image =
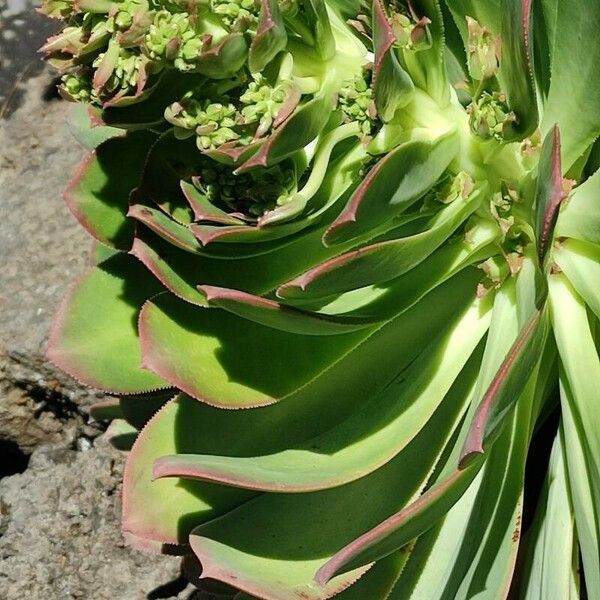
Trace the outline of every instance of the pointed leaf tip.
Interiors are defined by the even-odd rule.
[[[511,409],[517,401],[525,385],[531,376],[542,354],[548,328],[547,313],[543,310],[535,310],[534,314],[518,336],[482,398],[464,444],[459,461],[459,469],[465,469],[479,456],[485,454],[486,448],[500,431]]]
[[[538,257],[543,261],[552,234],[559,208],[567,196],[562,175],[560,130],[556,124],[544,139],[539,166],[538,180],[536,188],[536,216],[538,247]]]

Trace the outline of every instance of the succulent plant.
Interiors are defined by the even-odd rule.
[[[124,475],[122,528],[130,544],[144,549],[185,554],[189,574],[208,597],[275,600],[367,600],[499,598],[510,594],[525,598],[600,598],[600,366],[597,343],[600,309],[600,98],[598,90],[600,3],[577,0],[445,0],[390,0],[149,0],[49,0],[41,11],[66,21],[66,28],[42,48],[48,59],[64,72],[63,96],[84,102],[74,112],[73,133],[90,151],[65,193],[70,210],[97,242],[94,267],[72,286],[58,312],[50,338],[49,358],[77,379],[119,397],[94,409],[95,416],[115,419],[108,431],[117,447],[130,450]]]

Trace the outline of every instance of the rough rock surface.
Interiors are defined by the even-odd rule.
[[[173,557],[151,557],[125,547],[119,529],[119,500],[122,457],[100,437],[89,450],[77,451],[65,444],[41,447],[33,453],[27,470],[22,474],[3,479],[0,483],[0,596],[5,600],[30,599],[140,600],[150,598],[189,597],[185,581],[179,577],[179,560]]]
[[[56,29],[56,24],[33,13],[31,0],[0,0],[0,254],[3,263],[0,272],[0,600],[66,600],[74,598],[89,600],[128,600],[190,597],[191,589],[180,577],[179,559],[146,555],[124,546],[120,530],[120,486],[123,456],[101,439],[102,428],[88,418],[89,405],[103,395],[82,387],[59,372],[43,358],[52,314],[67,286],[89,263],[90,240],[65,207],[61,195],[69,176],[85,151],[72,140],[65,121],[66,103],[56,101],[55,75],[43,66],[36,52],[46,36]]]

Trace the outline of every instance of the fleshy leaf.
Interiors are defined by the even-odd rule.
[[[600,245],[600,203],[598,199],[600,195],[600,170],[573,190],[567,201],[563,203],[556,223],[555,238],[570,237]]]
[[[212,48],[203,52],[196,61],[196,70],[201,74],[207,77],[215,79],[225,79],[233,76],[242,68],[246,61],[248,54],[248,47],[244,35],[238,32],[227,36],[218,44]]]
[[[514,343],[482,399],[477,412],[473,420],[461,457],[461,466],[466,465],[479,454],[483,454],[504,423],[509,412],[518,398],[519,393],[531,377],[542,353],[548,331],[548,316],[544,310],[536,310],[527,324],[523,329]]]
[[[538,242],[538,254],[541,261],[543,261],[554,227],[559,208],[566,195],[563,188],[563,182],[561,170],[560,143],[560,132],[556,125],[547,136],[542,147],[538,171],[535,203],[536,217],[536,235]]]
[[[399,276],[418,265],[449,237],[471,213],[477,209],[488,188],[484,187],[471,195],[467,200],[457,199],[431,219],[424,231],[411,236],[375,243],[341,255],[323,263],[278,289],[277,293],[281,298],[296,297],[322,297],[388,281]]]
[[[531,16],[532,0],[501,0],[502,18],[501,36],[502,42],[502,56],[499,77],[503,91],[507,94],[509,106],[516,116],[516,121],[513,125],[507,139],[523,139],[532,133],[536,129],[538,122],[536,91],[534,87],[532,68],[531,27]]]
[[[256,490],[286,492],[303,492],[339,486],[364,476],[380,467],[403,450],[427,423],[442,403],[450,403],[457,412],[447,416],[446,429],[439,428],[437,436],[447,437],[451,435],[466,406],[475,377],[474,368],[478,361],[474,359],[469,367],[464,367],[487,329],[489,317],[477,301],[428,345],[414,362],[396,376],[383,391],[338,427],[306,442],[300,449],[292,449],[276,454],[247,458],[236,458],[213,456],[177,456],[161,458],[155,465],[155,477],[173,476],[197,478]],[[448,297],[450,306],[457,307],[466,300],[459,295],[452,303]],[[443,327],[442,315],[431,315]]]
[[[260,17],[257,32],[251,44],[248,58],[250,70],[253,72],[261,71],[281,51],[286,48],[287,40],[287,34],[278,4],[276,0],[262,0]]]
[[[232,408],[263,406],[278,401],[304,385],[344,355],[369,334],[369,329],[338,336],[305,336],[299,337],[250,322],[218,309],[190,308],[190,305],[168,295],[163,294],[146,303],[140,315],[139,329],[142,342],[143,364],[175,386],[192,396],[211,405]],[[185,355],[179,350],[183,347],[187,348]]]
[[[94,123],[94,109],[82,103],[77,103],[72,108],[69,115],[68,122],[69,128],[75,139],[87,149],[91,151],[107,140],[116,137],[124,136],[127,131],[123,129]]]
[[[161,378],[140,367],[140,352],[136,319],[141,306],[146,299],[160,291],[160,284],[145,272],[144,268],[132,257],[119,253],[84,275],[67,293],[55,318],[49,342],[48,356],[52,362],[77,379],[93,387],[115,393],[138,393],[168,386]],[[81,336],[82,326],[88,334]]]
[[[270,166],[283,160],[304,147],[314,140],[323,129],[330,118],[333,105],[333,96],[326,88],[315,97],[296,109],[292,116],[281,125],[262,145],[255,154],[237,169],[240,174],[253,168]]]
[[[211,447],[215,452],[220,448],[227,452],[226,441],[231,441],[220,426],[203,427],[203,436],[196,435],[203,419],[212,419],[215,425],[223,420],[210,409],[200,406],[197,401],[180,395],[164,406],[149,422],[138,437],[127,460],[124,475],[123,500],[123,531],[136,537],[164,544],[185,544],[189,532],[193,527],[250,498],[252,494],[248,492],[196,482],[173,480],[152,481],[151,469],[154,460],[160,456],[177,452],[198,452]]]
[[[131,245],[133,237],[133,223],[127,216],[130,192],[139,184],[145,160],[155,136],[149,132],[134,132],[125,137],[114,137],[99,145],[81,164],[75,176],[65,192],[65,200],[71,211],[86,230],[99,241],[111,247],[127,250]]]
[[[570,239],[564,241],[553,249],[553,259],[565,274],[574,288],[596,315],[600,319],[600,290],[598,286],[600,279],[600,249],[597,245],[577,240]]]
[[[202,285],[197,288],[205,297],[209,306],[215,306],[226,310],[241,317],[272,328],[301,335],[337,335],[368,327],[372,321],[331,316],[308,312],[284,305],[276,301],[239,291],[212,286]]]
[[[398,109],[406,105],[411,99],[414,93],[414,85],[410,77],[401,65],[395,53],[396,38],[389,22],[381,0],[373,0],[373,36],[375,51],[375,63],[373,69],[373,86],[377,111],[379,115],[384,122],[390,121]]]
[[[405,211],[428,190],[436,183],[458,151],[458,140],[453,131],[433,141],[413,141],[402,144],[379,161],[370,171],[353,195],[345,208],[325,233],[324,240],[326,244],[334,244],[364,235],[385,224],[393,225],[392,219]]]
[[[556,5],[556,11],[554,39],[554,50],[552,55],[550,87],[545,105],[542,126],[543,133],[548,133],[556,123],[560,127],[562,136],[563,172],[568,172],[571,167],[600,134],[600,95],[597,89],[596,65],[600,63],[600,46],[597,42],[596,36],[600,26],[600,4],[595,2],[582,4],[579,0],[560,0]]]
[[[220,209],[209,201],[206,196],[203,194],[193,185],[182,180],[180,184],[183,193],[193,210],[196,221],[206,221],[229,225],[242,225],[245,223],[242,220]]]

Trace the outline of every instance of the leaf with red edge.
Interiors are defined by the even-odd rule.
[[[256,34],[251,44],[248,58],[248,62],[251,72],[255,72],[263,70],[276,56],[280,51],[284,50],[287,44],[287,33],[279,7],[277,0],[261,0],[261,10]]]
[[[143,224],[169,243],[180,249],[190,253],[201,254],[202,247],[190,229],[174,220],[162,211],[156,208],[140,204],[132,204],[129,208],[127,215],[128,216]]]
[[[564,190],[561,168],[561,155],[560,132],[557,125],[547,135],[542,147],[538,170],[538,177],[535,195],[536,227],[536,234],[538,245],[538,255],[541,262],[544,258],[550,241],[560,206],[567,195]]]
[[[223,211],[209,201],[205,194],[203,194],[193,185],[184,181],[180,182],[181,189],[192,209],[196,221],[204,221],[229,225],[243,225],[244,221],[233,214]]]
[[[455,231],[467,217],[477,209],[486,193],[487,185],[476,190],[467,200],[458,199],[438,212],[429,222],[423,232],[408,236],[367,245],[329,260],[278,288],[277,295],[283,298],[296,298],[325,297],[331,295],[385,282],[400,276],[421,263]]]
[[[337,335],[351,332],[371,326],[374,321],[331,316],[308,312],[284,305],[276,301],[236,290],[206,285],[202,285],[197,288],[205,298],[209,306],[215,306],[226,310],[241,317],[272,328],[301,335]]]
[[[532,65],[531,24],[532,0],[502,0],[501,9],[502,13],[501,39],[502,43],[502,56],[498,76],[502,90],[506,93],[509,106],[516,116],[516,122],[512,124],[510,132],[505,137],[509,140],[521,140],[533,133],[538,125],[538,116],[536,90],[534,85]]]
[[[121,137],[126,134],[126,130],[120,128],[103,125],[102,123],[96,123],[95,113],[97,109],[82,103],[76,103],[71,110],[68,119],[68,124],[70,131],[77,141],[88,150],[93,150],[105,141],[114,137]]]
[[[375,102],[379,116],[384,122],[391,121],[397,109],[402,108],[411,100],[414,94],[414,85],[410,77],[401,65],[395,52],[396,37],[389,22],[381,0],[373,0],[373,38],[375,50],[375,61],[373,69],[373,85]]]
[[[146,156],[155,138],[151,132],[135,132],[123,137],[114,137],[101,144],[84,159],[66,190],[64,196],[69,209],[86,230],[99,241],[113,248],[127,249],[131,246],[134,228],[133,223],[127,216],[130,192],[139,184]]]
[[[242,173],[257,167],[266,167],[280,162],[306,146],[320,134],[330,119],[334,104],[333,94],[324,88],[320,94],[297,108],[295,112],[263,143],[255,154],[237,169],[237,173]]]
[[[49,341],[48,358],[60,368],[77,379],[93,387],[114,393],[139,393],[169,386],[160,377],[139,367],[141,359],[137,327],[137,316],[144,301],[161,290],[161,286],[134,258],[124,254],[117,254],[83,276],[67,293],[55,317]]]
[[[214,79],[226,79],[235,75],[244,65],[247,59],[248,53],[248,48],[244,34],[239,32],[235,32],[228,35],[218,44],[214,47],[203,52],[195,62],[197,72],[207,77]]]
[[[140,238],[135,238],[130,254],[134,256],[142,262],[148,269],[166,288],[179,297],[193,304],[200,306],[207,306],[205,298],[195,288],[193,283],[194,279],[190,282],[190,277],[199,277],[201,272],[201,265],[197,275],[194,267],[193,262],[188,260],[181,261],[177,261],[173,267],[173,261],[169,262],[160,255],[153,246],[146,243]],[[183,266],[183,272],[179,267],[180,262]]]
[[[424,430],[397,456],[379,469],[362,478],[340,487],[303,494],[262,494],[220,518],[196,528],[190,537],[191,546],[204,567],[206,576],[234,584],[247,592],[269,600],[294,600],[298,598],[321,600],[342,589],[353,580],[364,566],[332,579],[322,588],[313,581],[315,571],[328,562],[338,549],[406,505],[423,486],[447,442],[447,438],[432,433],[448,426],[448,410],[456,410],[456,404],[450,402],[435,413]]]
[[[449,439],[468,405],[479,365],[480,353],[476,351],[489,323],[489,316],[479,303],[463,306],[472,298],[454,282],[453,286],[446,286],[448,304],[436,313],[433,299],[444,297],[440,290],[413,311],[413,318],[421,317],[426,325],[401,328],[398,322],[393,328],[399,333],[396,375],[380,393],[369,398],[348,418],[337,426],[292,448],[251,458],[207,455],[182,455],[162,457],[154,464],[155,477],[186,477],[211,481],[256,490],[289,493],[302,493],[341,486],[370,474],[400,454],[423,429],[430,427],[429,421],[436,411],[442,411],[446,417],[435,426],[436,440]],[[398,320],[407,323],[408,315]]]
[[[138,320],[144,366],[195,398],[214,406],[233,408],[262,406],[274,403],[302,387],[338,360],[369,335],[371,329],[335,336],[298,336],[259,325],[217,309],[194,308],[169,294],[161,294],[145,304]]]
[[[345,241],[373,233],[378,227],[385,226],[389,228],[394,225],[393,219],[409,208],[437,182],[459,150],[458,137],[453,130],[432,141],[420,140],[406,142],[385,156],[369,172],[355,192],[342,212],[325,233],[324,242],[329,245]]]
[[[405,545],[425,531],[451,508],[466,491],[476,476],[483,463],[478,463],[465,470],[455,471],[452,475],[433,486],[416,500],[343,548],[316,572],[315,579],[319,585],[324,585],[339,573],[351,570],[356,563],[365,564],[384,556]]]
[[[200,452],[209,448],[219,451],[227,452],[232,441],[232,429],[227,433],[224,426],[223,417],[231,418],[232,414],[204,407],[194,400],[181,395],[169,402],[151,419],[138,436],[127,460],[124,473],[123,498],[123,529],[125,533],[150,542],[162,544],[186,544],[188,534],[193,527],[220,514],[252,497],[252,493],[214,485],[173,479],[154,482],[152,478],[152,465],[155,459],[165,454],[184,452]],[[197,435],[200,429],[203,435]]]
[[[534,312],[529,321],[518,336],[484,395],[473,420],[461,454],[460,463],[462,468],[478,456],[483,454],[501,430],[527,382],[534,373],[543,351],[549,329],[548,313],[542,308]]]

